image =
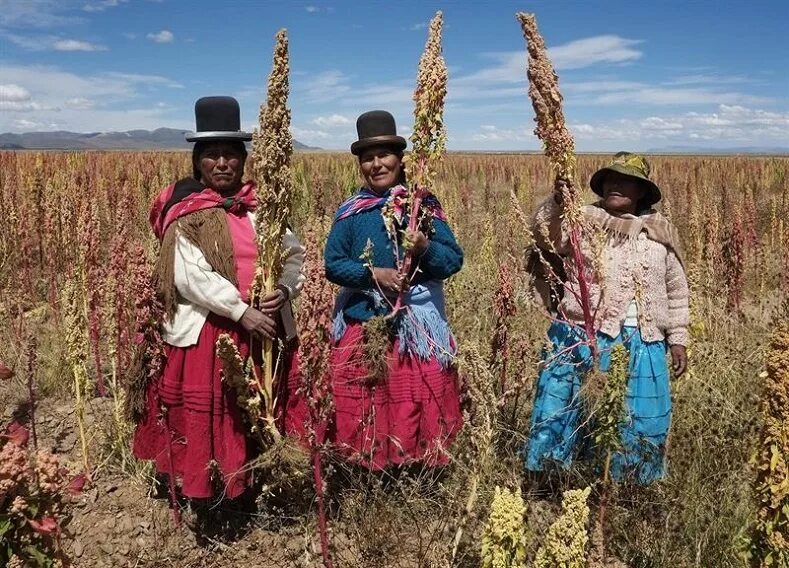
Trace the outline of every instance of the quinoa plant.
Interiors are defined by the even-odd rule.
[[[258,185],[256,217],[258,256],[255,275],[250,292],[251,305],[257,306],[265,295],[275,290],[283,268],[282,240],[287,228],[287,221],[292,205],[293,187],[291,165],[293,143],[290,131],[291,112],[287,105],[289,89],[289,68],[288,39],[286,30],[282,29],[277,33],[266,102],[260,106],[259,125],[253,136],[252,151],[252,172]],[[266,422],[267,432],[274,440],[278,440],[280,435],[274,423],[275,385],[280,368],[280,357],[275,361],[275,346],[272,340],[264,339],[262,345],[263,367],[259,376],[257,369],[255,378],[263,398],[263,417]]]
[[[762,568],[782,568],[789,565],[789,322],[786,318],[789,313],[789,303],[784,308],[784,315],[777,318],[776,325],[771,337],[766,359],[767,372],[761,406],[763,423],[756,465],[755,491],[758,507],[756,518],[746,556],[751,566]]]
[[[427,42],[418,66],[417,83],[413,98],[415,103],[413,132],[411,138],[413,152],[405,158],[406,170],[410,179],[409,186],[409,194],[404,208],[409,211],[408,229],[413,231],[423,226],[427,219],[421,205],[426,193],[434,184],[438,165],[445,151],[446,135],[443,119],[444,101],[447,90],[447,68],[442,54],[441,35],[443,24],[443,14],[439,11],[430,22]],[[407,249],[405,255],[399,266],[400,272],[408,278],[412,277],[413,252]],[[399,294],[392,313],[396,315],[402,307],[406,287]]]
[[[300,340],[299,351],[299,360],[302,383],[299,389],[307,402],[309,411],[308,436],[318,508],[318,524],[322,557],[325,568],[332,568],[329,544],[330,535],[328,526],[326,500],[326,482],[324,477],[323,456],[327,449],[326,432],[333,413],[333,405],[329,370],[334,292],[326,277],[320,252],[318,233],[309,230],[305,236],[306,253],[304,271],[306,278],[301,297],[298,323]]]
[[[592,489],[588,487],[582,490],[569,490],[564,493],[562,504],[562,514],[551,526],[542,544],[536,554],[533,568],[585,568],[586,562],[586,547],[589,539],[587,526],[589,514],[589,508],[586,502]]]
[[[563,209],[563,221],[569,225],[572,256],[578,275],[580,303],[583,310],[586,335],[592,351],[596,354],[596,333],[589,289],[590,275],[586,269],[581,247],[581,240],[584,227],[579,193],[576,182],[576,161],[574,140],[566,124],[562,106],[563,100],[558,84],[558,78],[549,59],[543,38],[539,32],[534,14],[518,13],[517,18],[527,41],[529,93],[535,113],[536,126],[534,132],[543,143],[545,152],[555,177],[567,182],[560,198]]]
[[[526,513],[526,507],[519,488],[514,491],[496,486],[487,523],[483,531],[481,546],[482,568],[526,568],[526,553],[529,542],[529,537],[525,528],[524,517]]]

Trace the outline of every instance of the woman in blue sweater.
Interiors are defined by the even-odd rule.
[[[462,424],[456,371],[453,367],[456,345],[445,316],[443,281],[460,270],[464,258],[437,199],[430,194],[422,203],[427,222],[414,231],[407,230],[408,215],[401,201],[407,194],[402,160],[407,141],[396,135],[395,119],[386,111],[370,111],[357,119],[358,140],[350,148],[358,158],[365,186],[339,207],[325,247],[325,268],[328,279],[342,287],[335,304],[334,341],[330,363],[335,415],[327,433],[336,450],[350,461],[374,469],[417,461],[433,466],[447,464],[449,457],[446,451]],[[414,260],[410,279],[402,276],[396,267],[406,248],[413,250]],[[288,402],[291,427],[305,414],[302,401]],[[404,307],[392,316],[392,308],[404,287]],[[386,342],[378,357],[372,354],[383,338]],[[377,358],[382,372],[369,362]]]

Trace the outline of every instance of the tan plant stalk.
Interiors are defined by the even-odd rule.
[[[756,464],[755,492],[758,504],[758,509],[747,552],[751,566],[760,568],[789,566],[789,476],[789,333],[789,303],[783,315],[778,317],[766,357],[767,369],[761,408],[763,423]]]
[[[567,127],[562,107],[563,99],[558,84],[558,76],[555,72],[548,55],[544,40],[539,31],[534,14],[518,13],[517,16],[528,44],[528,65],[529,93],[536,116],[537,125],[534,132],[543,143],[545,152],[555,176],[573,182],[576,177],[576,160],[574,142],[572,135]]]
[[[572,255],[578,274],[579,292],[584,315],[585,330],[591,350],[596,354],[596,336],[589,289],[589,279],[581,249],[581,238],[583,226],[580,198],[576,182],[576,160],[574,140],[566,124],[562,106],[563,100],[558,84],[558,77],[549,59],[544,40],[539,32],[534,14],[517,13],[516,16],[521,25],[524,36],[527,41],[529,93],[535,113],[536,126],[534,132],[543,143],[545,152],[555,177],[567,181],[563,194],[559,196],[562,204],[564,222],[569,224]]]
[[[87,319],[86,314],[87,310],[86,301],[80,291],[81,287],[77,281],[79,275],[77,270],[75,275],[66,282],[63,292],[66,315],[65,321],[66,337],[66,356],[73,375],[75,403],[75,416],[81,447],[84,471],[88,475],[90,471],[90,464],[85,416],[86,400],[87,392],[90,387],[87,366],[88,352]]]
[[[445,152],[446,134],[443,120],[444,100],[446,95],[448,74],[442,51],[441,37],[443,22],[443,14],[439,10],[431,21],[428,32],[428,38],[418,68],[417,83],[413,98],[415,103],[413,132],[411,136],[412,152],[405,159],[406,168],[410,182],[408,202],[406,207],[409,211],[409,230],[417,230],[422,224],[421,204],[429,188],[433,186],[438,166]],[[399,269],[400,273],[410,277],[412,271],[413,255],[411,250],[407,250]],[[398,296],[392,313],[396,315],[402,307],[405,289]]]
[[[416,88],[413,97],[415,104],[413,132],[410,138],[412,145],[412,151],[405,159],[407,170],[412,187],[419,188],[432,187],[438,166],[445,152],[446,134],[443,118],[444,101],[447,91],[447,82],[448,76],[446,64],[442,54],[442,37],[443,15],[440,10],[430,22],[427,41],[419,63]]]
[[[283,267],[282,244],[292,203],[293,189],[291,162],[293,143],[290,131],[291,113],[287,105],[289,90],[289,61],[287,32],[283,29],[277,33],[273,57],[272,71],[269,76],[266,103],[261,105],[259,115],[259,126],[253,135],[252,152],[252,174],[258,186],[256,217],[258,256],[255,276],[250,292],[250,303],[256,308],[265,295],[275,290]],[[275,351],[273,340],[264,339],[263,344],[263,363],[262,376],[258,377],[264,404],[263,414],[271,434],[276,440],[280,437],[274,423],[275,391],[276,376],[279,365],[274,361]]]
[[[495,431],[495,410],[498,405],[493,387],[495,380],[491,371],[476,345],[466,343],[460,355],[459,372],[467,385],[471,404],[470,412],[464,418],[469,437],[469,453],[463,459],[469,466],[469,479],[466,485],[468,489],[467,499],[458,524],[453,541],[451,558],[454,563],[465,528],[474,510],[478,496],[478,487],[488,474],[491,467],[492,453]]]
[[[250,432],[261,441],[260,423],[262,408],[261,395],[256,382],[243,357],[242,358],[234,341],[228,334],[221,334],[217,340],[216,345],[216,352],[222,366],[222,379],[235,393],[238,404],[245,413],[250,425]]]
[[[629,355],[625,347],[621,344],[617,344],[612,348],[610,356],[610,367],[603,385],[601,395],[592,411],[594,418],[595,426],[593,436],[595,447],[605,455],[604,474],[604,483],[608,482],[610,471],[610,462],[612,454],[620,450],[622,446],[620,427],[627,418],[625,400],[629,375]]]

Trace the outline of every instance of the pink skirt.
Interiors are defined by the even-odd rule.
[[[448,449],[462,425],[457,375],[454,370],[444,370],[435,358],[428,361],[399,356],[399,345],[397,339],[389,356],[389,374],[375,386],[366,385],[367,368],[363,356],[361,323],[350,323],[342,339],[333,347],[330,359],[330,370],[335,414],[332,421],[327,426],[326,435],[334,450],[351,462],[376,470],[411,462],[420,462],[432,467],[449,463]],[[291,371],[283,398],[284,428],[287,433],[301,437],[308,431],[309,413],[305,399],[297,390],[299,386],[299,374]]]
[[[246,436],[249,427],[245,423],[234,393],[220,381],[221,363],[215,355],[215,345],[220,334],[227,333],[233,338],[242,356],[246,357],[249,346],[241,327],[227,319],[210,313],[200,333],[197,344],[184,348],[168,346],[166,364],[161,378],[150,386],[147,395],[148,412],[136,429],[133,444],[134,455],[140,459],[154,460],[157,472],[174,475],[181,480],[183,495],[190,498],[209,498],[214,496],[214,480],[219,479],[223,486],[223,495],[230,498],[238,497],[246,488],[251,477],[245,466],[250,458],[251,449]]]

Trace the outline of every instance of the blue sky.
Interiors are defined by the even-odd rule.
[[[789,2],[777,0],[755,1],[511,1],[437,2],[402,0],[397,2],[178,0],[0,0],[0,132],[50,130],[103,131],[161,127],[193,128],[193,101],[203,95],[230,94],[240,99],[244,126],[253,128],[270,68],[273,36],[283,26],[290,36],[293,133],[299,141],[329,149],[346,149],[355,138],[355,117],[367,110],[384,107],[395,114],[401,135],[409,135],[416,68],[426,37],[426,24],[437,9],[445,11],[444,52],[450,75],[445,116],[450,150],[538,150],[525,80],[525,43],[513,14],[518,10],[535,12],[559,74],[567,118],[581,151],[607,151],[687,145],[717,148],[748,146],[789,146]]]

